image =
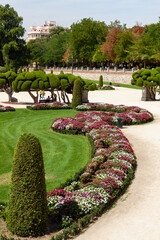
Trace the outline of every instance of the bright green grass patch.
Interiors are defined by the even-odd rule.
[[[135,85],[127,84],[120,83],[119,86],[120,87],[130,88],[135,89],[141,89],[143,88]],[[110,85],[110,82],[103,82],[103,85]],[[93,81],[98,84],[100,82],[98,81]],[[113,82],[111,86],[113,86],[114,88],[114,84]]]
[[[46,177],[46,181],[47,191],[58,187],[82,168],[87,164],[89,157],[89,145],[87,140],[84,136],[65,135],[53,132],[50,129],[52,122],[55,118],[62,117],[74,117],[77,112],[74,110],[52,110],[32,111],[25,109],[18,109],[14,112],[8,112],[0,113],[0,180],[0,201],[7,201],[7,198],[9,190],[10,175],[14,151],[17,142],[19,138],[24,132],[31,133],[38,137],[40,141],[42,147],[45,169]]]

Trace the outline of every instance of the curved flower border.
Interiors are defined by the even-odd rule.
[[[81,213],[86,214],[92,211],[101,204],[108,204],[112,199],[116,198],[129,182],[133,178],[134,170],[136,166],[136,158],[132,148],[128,140],[118,127],[107,124],[111,121],[111,118],[106,112],[85,112],[76,114],[75,118],[59,118],[54,120],[52,126],[53,130],[64,133],[79,134],[88,134],[93,141],[95,150],[94,157],[90,161],[83,174],[81,174],[78,182],[74,182],[65,188],[65,193],[58,195],[53,193],[53,191],[47,194],[49,208],[56,207],[68,201],[76,201],[79,207]]]

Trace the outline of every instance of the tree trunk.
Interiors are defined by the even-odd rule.
[[[30,89],[28,92],[29,94],[32,98],[34,102],[34,103],[38,103],[38,90],[36,90],[36,96],[34,96],[34,95],[31,91]]]
[[[8,102],[11,102],[12,100],[13,90],[11,86],[3,90],[8,94]]]
[[[146,87],[143,87],[142,90],[142,96],[141,100],[144,101],[155,101],[156,100],[155,96],[156,98],[156,88],[152,87],[148,87],[150,86]]]
[[[58,97],[60,103],[61,102],[60,95],[58,91],[57,92]]]
[[[51,89],[51,98],[53,101],[57,101],[57,96],[54,92],[54,89]]]
[[[69,98],[66,92],[65,91],[65,97],[67,98],[67,102],[69,105],[70,101]]]

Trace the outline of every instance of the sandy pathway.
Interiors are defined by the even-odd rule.
[[[89,98],[90,102],[101,102],[139,106],[148,110],[154,114],[155,120],[150,123],[142,125],[124,127],[122,131],[130,141],[137,157],[138,166],[136,171],[135,178],[125,195],[123,195],[114,208],[112,208],[109,212],[105,214],[95,223],[91,226],[82,234],[75,239],[80,240],[160,240],[160,209],[159,205],[160,201],[160,127],[160,101],[152,102],[141,102],[141,91],[139,90],[116,88],[116,91],[101,91],[89,92]],[[28,95],[19,93],[19,97],[25,101],[29,101]],[[2,96],[0,93],[0,103],[2,100]]]
[[[130,141],[137,157],[138,166],[136,171],[135,178],[132,184],[125,195],[123,195],[114,208],[112,208],[109,212],[105,214],[84,233],[75,239],[78,240],[149,240],[160,240],[160,209],[159,205],[160,201],[160,128],[160,102],[142,102],[140,101],[141,92],[133,90],[129,91],[120,89],[118,93],[114,92],[114,96],[110,93],[105,96],[100,95],[100,101],[103,101],[118,104],[122,103],[128,105],[136,105],[147,109],[154,113],[155,120],[151,123],[134,126],[124,127],[122,131]]]

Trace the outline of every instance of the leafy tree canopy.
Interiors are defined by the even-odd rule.
[[[71,26],[71,51],[72,53],[74,58],[79,60],[82,61],[87,61],[85,62],[91,61],[95,50],[98,44],[102,44],[105,40],[105,38],[108,32],[108,28],[104,22],[96,21],[90,18],[85,18],[80,21],[81,22],[73,23]]]
[[[24,59],[25,57],[24,53],[26,49],[25,48],[25,41],[20,38],[24,35],[25,30],[22,26],[22,17],[19,17],[16,11],[8,4],[4,6],[0,5],[0,64],[2,65],[6,64],[8,68],[12,67],[16,67],[20,66],[20,62],[24,63],[23,59]],[[23,56],[23,58],[22,59],[22,54]],[[20,59],[20,60],[17,59],[21,58]]]

